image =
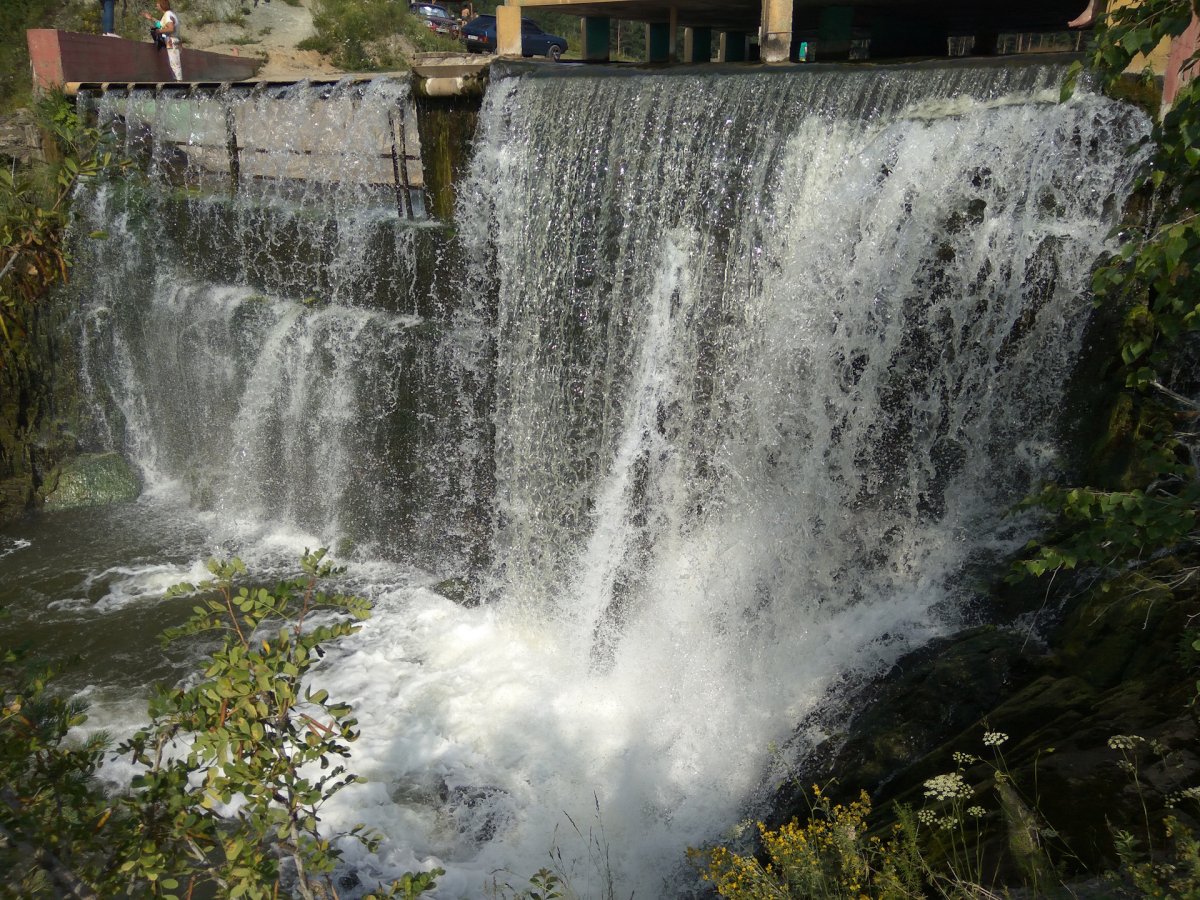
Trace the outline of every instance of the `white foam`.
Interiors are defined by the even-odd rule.
[[[28,548],[32,545],[29,540],[18,538],[0,538],[0,559],[20,551]]]

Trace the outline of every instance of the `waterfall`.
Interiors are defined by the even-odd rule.
[[[582,894],[666,896],[680,891],[683,847],[715,838],[750,810],[776,746],[810,713],[832,724],[849,691],[931,636],[959,627],[975,594],[972,578],[1029,538],[1028,523],[1006,515],[1013,502],[1061,466],[1065,396],[1089,321],[1089,270],[1105,251],[1142,157],[1125,151],[1148,131],[1144,117],[1087,91],[1060,103],[1061,63],[1004,66],[824,67],[618,74],[588,69],[496,72],[484,102],[471,170],[459,189],[454,233],[402,222],[372,179],[380,116],[405,90],[388,81],[334,91],[369,121],[340,137],[312,86],[243,98],[268,147],[320,132],[315,164],[359,176],[307,181],[267,154],[237,198],[175,186],[211,183],[200,127],[227,115],[227,100],[133,96],[102,100],[101,112],[148,161],[161,197],[111,185],[94,191],[82,215],[86,227],[110,232],[82,249],[84,378],[97,406],[97,441],[125,449],[152,487],[246,537],[281,523],[347,546],[378,612],[360,635],[336,651],[325,677],[355,705],[364,730],[353,763],[371,782],[327,807],[331,823],[369,821],[391,838],[381,857],[354,857],[365,876],[440,863],[446,896],[479,896],[486,882],[521,884],[555,852]],[[428,589],[446,574],[470,574],[484,604],[465,609]]]
[[[583,655],[620,644],[613,631],[673,630],[736,666],[766,641],[799,647],[811,617],[879,607],[891,610],[864,642],[921,633],[936,598],[951,599],[962,566],[1006,544],[1002,519],[1010,503],[1054,471],[1064,392],[1088,317],[1087,278],[1117,217],[1136,162],[1124,156],[1145,125],[1091,94],[1060,105],[1057,66],[994,69],[952,66],[638,78],[512,78],[490,92],[468,206],[478,241],[494,235],[499,344],[496,412],[499,594],[570,624]]]

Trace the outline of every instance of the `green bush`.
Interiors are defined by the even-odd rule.
[[[72,104],[59,93],[45,96],[36,107],[37,120],[48,140],[47,156],[53,161],[27,169],[0,168],[0,370],[24,367],[28,350],[27,334],[33,312],[56,283],[67,278],[69,262],[64,244],[64,232],[70,216],[70,198],[77,184],[96,177],[110,167],[117,165],[100,132],[82,125]]]
[[[345,70],[364,71],[395,66],[398,61],[396,56],[380,49],[384,38],[403,32],[405,21],[414,19],[405,3],[388,0],[316,0],[313,7],[314,35],[298,45],[303,49],[317,50],[331,57],[335,64]]]
[[[103,758],[103,735],[77,747],[67,740],[68,729],[84,722],[82,708],[47,691],[48,674],[20,666],[14,653],[0,659],[0,779],[0,860],[6,873],[0,889],[16,896],[177,896],[275,897],[282,889],[310,898],[336,895],[330,880],[341,853],[333,840],[353,836],[373,849],[381,838],[358,826],[346,834],[326,836],[319,831],[321,806],[336,793],[360,780],[341,764],[358,733],[351,709],[308,682],[326,644],[355,632],[371,611],[365,599],[320,591],[320,584],[339,573],[320,549],[301,558],[301,575],[268,588],[250,584],[242,561],[210,562],[211,581],[175,586],[167,595],[194,597],[192,617],[164,635],[165,641],[219,634],[220,644],[207,659],[199,679],[187,687],[159,688],[150,702],[151,724],[117,749],[139,766],[128,794],[110,799],[93,778]],[[440,870],[408,874],[387,888],[386,897],[416,897],[433,888]]]

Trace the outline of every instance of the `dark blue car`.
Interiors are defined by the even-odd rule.
[[[527,57],[541,54],[557,62],[568,46],[565,38],[544,32],[536,23],[528,19],[522,19],[522,55]],[[462,28],[462,38],[469,52],[495,52],[497,47],[496,20],[495,15],[480,15]]]

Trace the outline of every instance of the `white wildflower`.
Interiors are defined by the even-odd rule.
[[[983,744],[986,746],[999,746],[1007,741],[1009,737],[1006,733],[1000,732],[986,732],[983,737]]]
[[[939,818],[937,825],[942,830],[951,830],[957,826],[959,821],[956,817],[950,816]]]
[[[968,766],[978,761],[978,758],[971,754],[959,751],[956,751],[953,755],[954,762],[961,766]]]
[[[925,791],[925,796],[940,800],[972,797],[973,791],[966,783],[961,775],[957,773],[947,773],[924,781]]]
[[[1138,735],[1114,735],[1109,738],[1108,743],[1109,748],[1115,750],[1136,750],[1137,744],[1146,742],[1144,738]]]
[[[977,805],[969,807],[966,811],[968,815],[974,818],[979,818],[986,814],[983,807]]]
[[[936,819],[936,815],[933,810],[923,809],[918,812],[917,817],[922,824],[931,825]]]

